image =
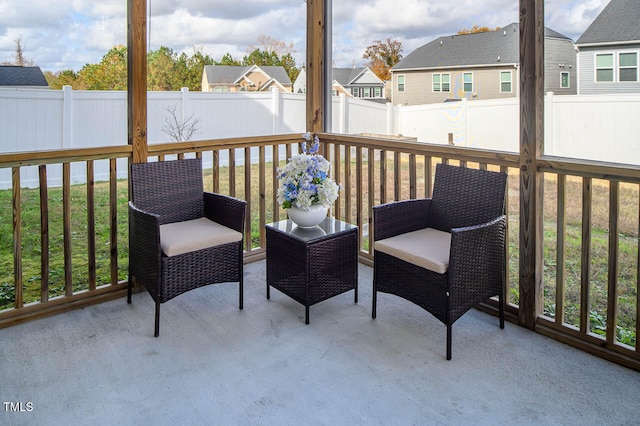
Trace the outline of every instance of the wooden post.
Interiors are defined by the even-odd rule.
[[[537,160],[543,152],[544,138],[544,0],[520,0],[519,24],[520,34],[520,91],[519,95],[520,111],[520,238],[519,287],[520,293],[519,324],[530,329],[535,329],[536,320],[543,306],[542,291],[542,181],[541,176],[537,171]]]
[[[306,98],[306,130],[313,133],[319,132],[323,131],[323,73],[324,53],[323,55],[325,17],[324,16],[325,0],[307,0],[307,38],[306,61],[306,85],[307,89]]]
[[[146,18],[146,0],[128,0],[127,34],[128,70],[128,143],[133,146],[133,156],[132,161],[135,163],[146,162],[148,153],[147,140],[147,67],[146,34],[147,27]]]

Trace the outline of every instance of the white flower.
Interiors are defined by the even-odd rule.
[[[303,153],[295,155],[288,162],[283,169],[278,169],[278,178],[281,184],[277,192],[277,199],[280,205],[286,209],[294,205],[307,211],[311,205],[320,204],[329,207],[337,199],[340,188],[329,176],[330,164],[322,155],[317,154],[319,147],[319,140],[316,135],[311,146],[306,142],[311,142],[311,133],[306,133],[302,136],[306,141],[301,144]]]

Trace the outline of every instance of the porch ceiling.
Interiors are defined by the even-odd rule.
[[[372,269],[360,265],[359,303],[354,305],[351,291],[311,307],[309,326],[304,324],[304,307],[274,289],[269,300],[265,299],[265,261],[245,266],[245,310],[237,310],[237,284],[213,285],[189,292],[163,305],[160,338],[153,338],[153,301],[146,292],[135,295],[132,306],[122,299],[0,330],[0,398],[6,402],[32,402],[33,411],[0,412],[1,424],[281,424],[636,424],[639,413],[640,373],[626,369],[509,323],[500,331],[497,318],[472,310],[453,326],[453,360],[445,361],[445,328],[425,311],[401,299],[383,294],[378,297],[378,319],[370,319]]]

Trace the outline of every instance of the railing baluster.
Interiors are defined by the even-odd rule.
[[[556,276],[556,298],[555,321],[557,325],[562,325],[565,321],[565,308],[564,304],[566,279],[565,280],[566,258],[566,174],[557,174],[557,219]]]
[[[86,164],[87,166],[86,180],[87,204],[87,249],[88,271],[89,290],[93,292],[96,288],[96,254],[95,231],[95,203],[94,205],[95,195],[94,168],[94,164],[93,160],[88,160]]]
[[[259,215],[259,235],[260,247],[265,247],[266,245],[265,229],[266,221],[266,163],[265,146],[261,145],[259,148]]]
[[[433,165],[433,160],[431,156],[425,156],[425,198],[430,198],[432,197]]]
[[[587,334],[590,329],[590,311],[590,287],[591,257],[591,221],[592,199],[592,179],[588,177],[583,177],[582,204],[582,219],[581,276],[581,292],[580,315],[580,330],[583,334]]]
[[[409,199],[416,199],[417,195],[417,171],[416,154],[410,154],[409,157]]]
[[[272,191],[273,195],[272,206],[272,217],[273,221],[278,221],[280,216],[279,207],[277,200],[277,193],[279,186],[278,175],[277,171],[279,167],[279,145],[275,143],[272,147]]]
[[[387,200],[387,178],[388,180],[387,171],[387,150],[381,150],[380,153],[380,184],[379,182],[380,188],[380,204],[386,204]]]
[[[70,163],[66,162],[63,165],[63,235],[65,275],[65,295],[69,296],[73,295],[73,278],[72,271],[73,267],[72,262],[72,250],[71,215],[70,177]]]
[[[334,144],[334,153],[333,174],[336,184],[342,185],[341,170],[341,158],[342,160],[341,152],[342,146],[338,144]],[[334,216],[340,221],[343,217],[341,211],[342,201],[340,195],[334,203]]]
[[[22,220],[21,213],[20,167],[12,167],[12,199],[13,204],[12,208],[13,214],[13,246],[14,268],[14,305],[17,310],[23,307],[23,284],[22,261],[22,241],[21,224]]]
[[[117,230],[117,163],[115,157],[110,160],[110,174],[109,178],[110,194],[109,198],[110,202],[110,270],[111,284],[115,286],[118,282],[118,253]]]
[[[373,207],[375,203],[375,152],[373,148],[368,148],[368,185],[367,189],[368,193],[368,204],[367,215],[368,231],[367,235],[368,239],[368,253],[373,254]]]
[[[359,250],[361,250],[363,238],[363,226],[364,222],[363,213],[363,165],[362,155],[363,155],[361,147],[357,147],[356,150],[356,215],[356,223],[358,227],[359,235],[359,243],[360,245]]]
[[[231,148],[233,149],[229,149],[229,195],[232,197],[236,197],[236,172],[235,149]]]
[[[247,202],[247,208],[245,222],[245,250],[250,252],[252,245],[251,219],[252,215],[252,206],[251,199],[252,201],[251,180],[251,148],[249,147],[244,148],[244,185],[245,199]]]
[[[48,294],[49,290],[49,219],[48,196],[48,191],[46,165],[39,165],[39,182],[40,204],[41,241],[41,289],[40,302],[46,302],[49,298]]]
[[[352,210],[351,205],[352,205],[351,200],[352,173],[351,162],[351,147],[345,144],[345,209],[345,216],[344,220],[351,223],[352,219],[351,210]]]
[[[216,193],[220,193],[220,175],[219,154],[219,150],[212,150],[212,192]]]
[[[617,320],[617,296],[618,270],[619,226],[619,182],[615,181],[609,181],[609,233],[608,256],[608,268],[607,311],[606,334],[606,341],[608,346],[613,347],[616,340]]]
[[[398,151],[394,151],[394,201],[398,201],[402,199],[401,190],[401,153]]]

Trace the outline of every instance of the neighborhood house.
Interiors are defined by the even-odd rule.
[[[441,37],[413,51],[391,69],[392,77],[392,102],[397,105],[418,105],[465,99],[473,100],[518,97],[519,46],[519,24],[513,23],[499,30]],[[545,28],[545,92],[554,92],[558,94],[577,94],[575,82],[577,73],[575,45],[571,39],[549,28]]]
[[[203,70],[202,87],[202,92],[235,92],[258,91],[268,91],[275,87],[281,92],[292,92],[292,86],[291,81],[283,66],[256,66],[258,65],[247,66],[206,65]]]

